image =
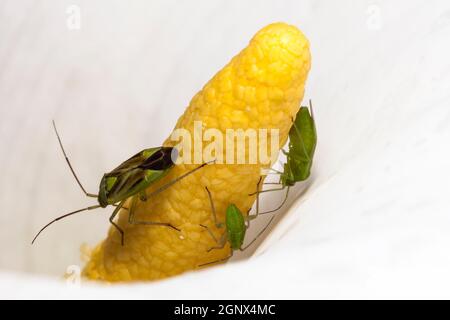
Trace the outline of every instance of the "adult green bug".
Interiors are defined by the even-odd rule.
[[[218,222],[215,208],[211,193],[206,186],[206,190],[209,198],[214,224],[217,228],[221,228],[225,227],[225,231],[219,239],[217,239],[209,227],[203,225],[199,225],[206,229],[217,245],[207,250],[209,252],[216,249],[223,249],[228,242],[232,251],[229,256],[225,258],[199,265],[199,267],[226,261],[230,259],[233,255],[233,252],[237,250],[244,251],[254,243],[265,231],[271,223],[274,218],[273,216],[265,226],[250,243],[244,246],[243,245],[245,238],[246,232],[250,225],[250,221],[258,217],[259,211],[259,201],[257,197],[256,206],[256,213],[252,215],[247,214],[246,218],[235,204],[229,204],[226,210],[225,217],[225,222],[223,223]],[[260,179],[257,186],[259,187]]]
[[[290,187],[294,186],[298,182],[307,180],[310,177],[313,158],[317,142],[317,136],[312,105],[311,100],[309,100],[309,108],[305,106],[301,107],[297,114],[289,133],[289,138],[288,151],[282,150],[287,158],[282,171],[270,169],[280,176],[279,183],[264,183],[267,184],[278,185],[282,187],[280,188],[258,191],[250,195],[258,194],[266,192],[280,191],[286,189],[285,197],[281,204],[276,208],[259,214],[266,214],[274,212],[280,209],[285,203],[288,197]]]
[[[124,207],[125,202],[129,197],[134,197],[132,203],[135,204],[137,194],[143,202],[150,197],[154,196],[168,188],[172,185],[208,164],[204,163],[190,171],[176,178],[147,195],[145,190],[152,184],[164,177],[175,164],[176,159],[178,155],[175,148],[169,147],[156,147],[143,150],[121,164],[116,168],[110,172],[104,174],[100,182],[99,190],[98,194],[88,193],[79,180],[68,158],[59,135],[54,120],[53,127],[63,154],[71,172],[80,188],[87,197],[97,198],[98,204],[73,211],[58,217],[45,225],[40,230],[32,240],[32,244],[43,231],[52,224],[66,217],[85,211],[101,208],[105,208],[110,205],[116,207],[109,219],[110,223],[118,230],[121,236],[121,242],[124,246],[124,231],[113,221],[121,208],[129,210],[129,224],[135,224],[161,226],[166,226],[178,231],[181,231],[169,223],[162,222],[142,221],[137,221],[134,217],[133,206],[129,209]]]

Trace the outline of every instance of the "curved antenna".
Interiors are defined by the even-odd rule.
[[[87,192],[81,183],[74,170],[68,158],[64,148],[60,137],[57,130],[56,125],[54,120],[52,120],[52,122],[59,144],[64,156],[67,163],[71,171],[79,186],[85,194],[86,196],[91,197],[97,198],[98,196],[99,195],[92,194]]]
[[[43,227],[40,230],[33,239],[31,243],[32,244],[34,244],[35,241],[42,232],[48,227],[52,224],[62,219],[80,212],[96,209],[102,207],[99,205],[95,205],[93,206],[88,207],[81,209],[79,209],[75,211],[65,214],[56,218],[48,223]]]

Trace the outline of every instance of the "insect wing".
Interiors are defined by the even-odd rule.
[[[107,195],[110,203],[115,203],[124,199],[131,195],[136,188],[145,178],[145,171],[139,168],[135,168],[124,171],[113,177],[114,179],[114,183],[112,187],[108,190]],[[110,179],[112,177],[106,177],[106,179]]]
[[[124,162],[114,170],[104,175],[100,188],[107,188],[104,190],[100,190],[100,194],[104,195],[105,200],[101,201],[111,204],[125,199],[147,188],[152,183],[163,177],[173,165],[171,157],[173,148],[158,147],[158,148],[145,149]]]
[[[150,170],[164,170],[168,169],[173,166],[177,156],[177,154],[173,152],[177,150],[170,147],[161,147],[139,165],[140,168]]]
[[[161,148],[159,147],[155,147],[157,148],[153,148],[145,149],[141,151],[122,163],[120,165],[110,172],[105,175],[112,176],[116,176],[121,174],[125,172],[126,171],[134,169],[140,166],[141,165],[154,154],[158,152]]]

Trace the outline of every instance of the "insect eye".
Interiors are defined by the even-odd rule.
[[[117,177],[110,177],[106,178],[106,189],[108,192],[112,189],[116,182],[117,181]]]

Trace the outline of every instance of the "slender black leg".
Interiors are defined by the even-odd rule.
[[[200,224],[200,226],[207,230],[207,231],[213,240],[214,240],[217,244],[219,240],[217,239],[210,229],[210,228],[202,224]]]
[[[207,250],[207,252],[209,252],[216,249],[223,249],[227,241],[227,236],[226,232],[223,233],[220,239],[217,239],[213,233],[212,232],[210,228],[204,225],[200,224],[201,227],[205,228],[213,240],[216,242],[217,246],[212,247]]]
[[[285,189],[286,187],[287,186],[282,186],[284,187],[273,189],[259,191],[249,194],[249,196],[254,196],[252,195],[263,193],[276,191],[280,191]],[[279,185],[281,185],[280,183]]]
[[[135,210],[134,210],[136,202],[136,196],[135,196],[132,201],[132,205],[129,211],[129,217],[128,221],[130,224],[137,225],[159,226],[162,226],[171,228],[179,232],[182,231],[169,223],[160,222],[148,221],[136,220],[135,217]]]
[[[202,168],[210,163],[215,162],[215,160],[213,161],[207,162],[180,176],[167,183],[149,194],[147,194],[145,190],[139,193],[139,199],[144,202],[150,198],[155,196],[167,189],[174,184],[179,181],[185,178],[191,174]],[[140,221],[135,219],[133,206],[134,207],[136,197],[134,197],[133,202],[132,208],[130,210],[129,218],[128,220],[130,224],[139,225],[145,225],[164,226],[169,227],[177,231],[182,231],[169,223],[160,222],[146,221]]]
[[[124,201],[121,201],[114,210],[109,219],[109,221],[118,231],[121,235],[121,244],[123,247],[124,243],[124,232],[122,228],[117,224],[114,221],[114,219],[120,210],[122,206]]]
[[[286,191],[285,196],[281,204],[276,208],[272,210],[259,213],[259,214],[264,215],[262,214],[267,214],[275,212],[279,210],[279,209],[283,207],[286,202],[288,198],[290,187],[287,187]]]
[[[252,215],[247,214],[246,224],[247,228],[251,225],[250,224],[249,222],[257,217],[259,213],[259,192],[258,194],[260,183],[261,185],[262,177],[260,177],[256,186],[256,190],[255,194],[257,194],[256,201],[256,214]]]
[[[228,257],[221,259],[206,263],[200,265],[197,267],[202,267],[213,264],[224,262],[228,261],[233,255],[233,251],[231,251],[231,253]]]
[[[274,215],[269,221],[267,224],[258,234],[249,244],[244,247],[241,247],[240,250],[243,251],[247,249],[249,247],[261,236],[271,223],[273,221],[274,217]],[[256,213],[253,215],[249,215],[247,216],[247,220],[246,222],[247,228],[250,227],[250,220],[252,220],[256,218],[261,214],[264,214],[259,212],[259,194],[257,195],[256,204]],[[257,190],[259,189],[259,185],[261,181],[261,179],[260,179],[257,185]],[[289,191],[289,186],[288,189]]]
[[[272,216],[268,223],[266,225],[258,234],[249,244],[245,246],[240,248],[240,251],[244,251],[245,250],[253,244],[265,231],[269,226],[273,220],[274,218],[274,216]]]

